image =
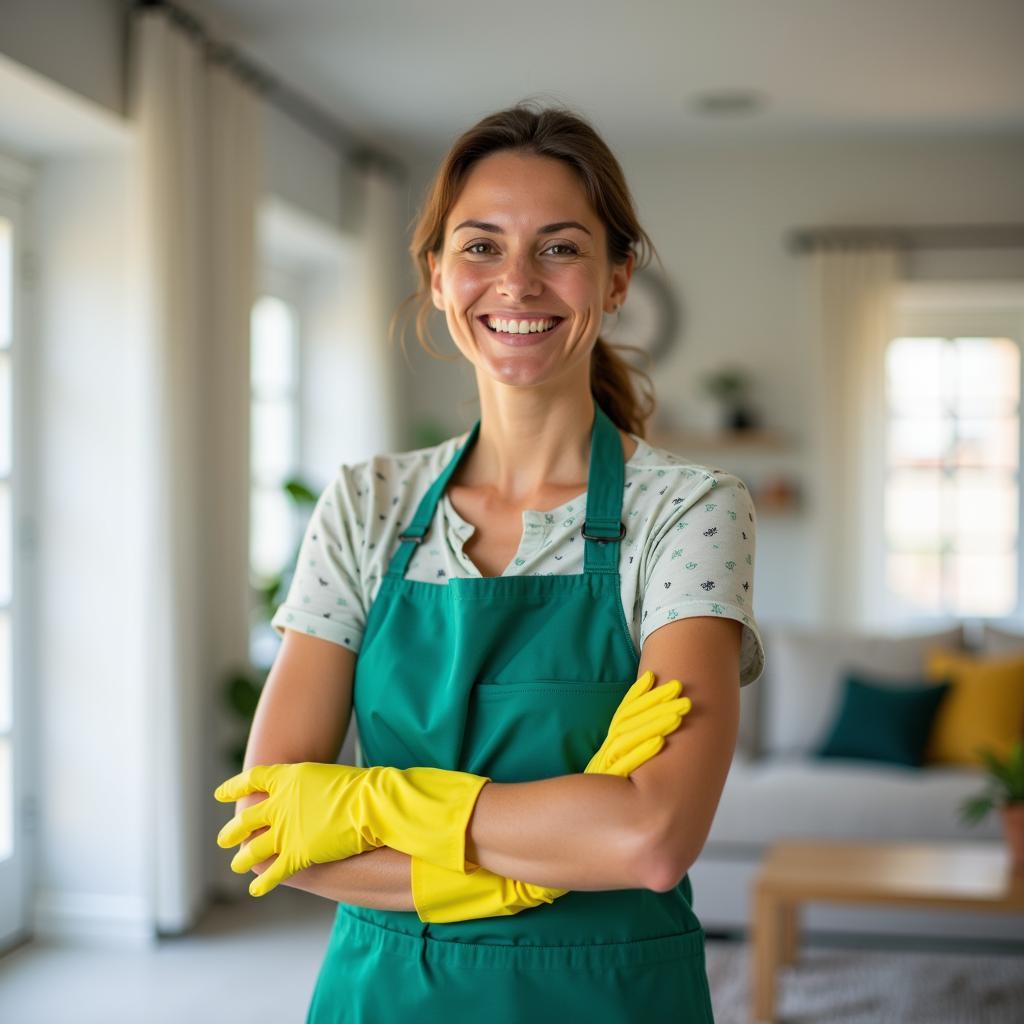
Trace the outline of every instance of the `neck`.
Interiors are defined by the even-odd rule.
[[[500,500],[513,504],[526,502],[552,488],[586,488],[590,459],[591,437],[595,414],[595,402],[587,384],[587,390],[563,391],[553,398],[521,389],[503,388],[481,391],[481,424],[478,438],[459,466],[460,484],[488,489]]]

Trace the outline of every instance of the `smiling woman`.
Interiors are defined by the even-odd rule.
[[[602,317],[622,304],[649,240],[638,223],[619,164],[590,124],[568,111],[520,105],[486,117],[456,140],[427,195],[410,247],[420,278],[417,333],[423,343],[428,312],[441,311],[458,352],[474,370],[482,412],[470,429],[433,447],[346,464],[316,502],[287,599],[274,616],[274,628],[358,652],[353,678],[337,688],[351,694],[365,769],[430,769],[438,854],[407,842],[416,830],[407,799],[345,797],[365,790],[360,768],[313,766],[283,773],[293,793],[245,819],[268,827],[243,865],[272,849],[304,868],[287,879],[272,859],[253,869],[336,900],[339,908],[306,1022],[418,1020],[430,1024],[546,1022],[582,1014],[594,1024],[673,1018],[700,1024],[713,1021],[704,957],[704,936],[687,873],[710,827],[736,742],[739,687],[755,681],[765,661],[751,607],[756,523],[749,493],[740,478],[649,445],[642,439],[653,396],[637,397],[630,365],[601,338]],[[288,708],[289,735],[323,737],[322,710],[297,672],[281,668],[245,764],[262,764],[258,748],[276,751],[271,699]],[[391,843],[344,859],[319,864],[303,835],[334,837],[333,828],[290,811],[337,805],[362,842]]]

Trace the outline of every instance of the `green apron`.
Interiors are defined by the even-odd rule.
[[[430,526],[448,480],[479,434],[480,420],[421,501],[392,558],[370,611],[354,677],[354,704],[364,765],[431,766],[480,774],[507,784],[582,772],[605,737],[611,717],[638,673],[639,659],[624,613],[618,572],[624,469],[621,439],[613,423],[595,401],[585,519],[581,533],[585,546],[583,574],[452,578],[442,585],[404,578],[406,567]],[[571,891],[553,902],[512,915],[449,923],[422,923],[414,911],[386,911],[340,903],[308,1013],[307,1024],[563,1024],[574,1016],[591,1024],[667,1021],[695,1024],[714,1021],[705,966],[704,931],[693,909],[689,875],[672,890]]]

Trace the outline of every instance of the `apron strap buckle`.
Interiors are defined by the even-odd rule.
[[[586,521],[585,519],[582,528],[582,535],[585,540],[593,540],[599,542],[620,541],[625,537],[626,531],[625,523],[619,521],[620,531],[618,537],[612,536],[603,536],[588,534]]]

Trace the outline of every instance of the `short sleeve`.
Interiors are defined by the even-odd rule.
[[[709,486],[697,489],[695,500],[679,499],[665,524],[659,524],[652,549],[647,559],[641,602],[640,647],[659,626],[683,617],[717,615],[735,619],[743,623],[740,662],[740,687],[759,679],[764,667],[764,651],[760,631],[752,612],[756,541],[756,521],[753,501],[744,483],[735,475],[715,470]]]
[[[321,492],[306,528],[286,600],[277,609],[271,620],[272,627],[282,636],[287,627],[337,643],[358,652],[364,631],[366,618],[358,555],[362,546],[359,539],[361,517],[352,496],[361,492],[356,486],[357,467],[342,465],[336,478]]]

